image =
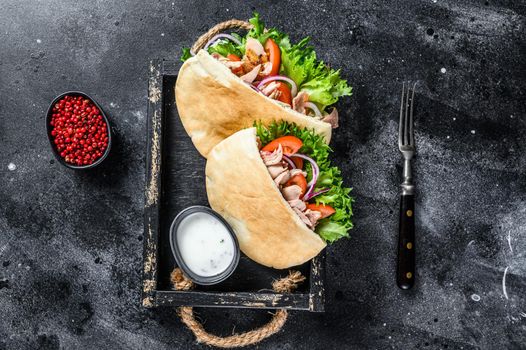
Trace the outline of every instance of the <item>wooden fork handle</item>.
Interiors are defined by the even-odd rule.
[[[414,285],[415,275],[415,238],[414,215],[414,194],[402,194],[401,197],[400,209],[399,232],[398,252],[397,263],[397,284],[402,289],[409,289]]]

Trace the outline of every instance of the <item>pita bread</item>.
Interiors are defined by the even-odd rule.
[[[260,156],[256,138],[256,128],[249,128],[235,133],[215,146],[209,154],[206,166],[206,186],[209,203],[214,210],[221,214],[234,229],[242,251],[253,260],[265,266],[281,269],[302,264],[316,256],[327,244],[304,224],[285,200],[270,175]]]
[[[302,114],[281,105],[277,102],[254,91],[245,83],[225,66],[210,55],[204,50],[200,50],[197,55],[187,60],[180,69],[175,87],[175,95],[178,112],[185,130],[190,136],[196,148],[205,158],[216,144],[237,131],[252,126],[255,121],[260,121],[266,125],[275,120],[282,120],[294,123],[299,126],[311,129],[323,136],[328,144],[332,132],[330,124]]]

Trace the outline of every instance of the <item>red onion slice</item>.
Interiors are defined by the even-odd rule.
[[[290,84],[291,86],[291,94],[293,97],[296,96],[297,92],[297,86],[295,82],[291,79],[285,76],[279,75],[274,75],[276,76],[271,76],[267,77],[261,81],[257,87],[260,89],[266,84],[271,81],[276,81],[276,80],[280,81],[284,81]]]
[[[305,107],[310,109],[315,113],[316,117],[322,117],[322,113],[321,112],[315,104],[311,102],[305,102],[304,105]]]
[[[315,160],[305,155],[299,153],[295,153],[288,156],[289,158],[296,157],[301,158],[308,161],[311,163],[313,170],[313,177],[311,181],[310,181],[308,185],[314,184],[316,183],[319,172],[319,168]]]
[[[312,180],[307,184],[308,188],[303,198],[311,198],[315,187],[320,170],[316,162],[311,158],[307,156],[302,154],[296,153],[297,154],[292,154],[288,156],[291,157],[298,157],[308,161],[311,164],[312,168]]]
[[[245,81],[244,82],[245,84],[255,91],[259,93],[261,93],[261,91],[255,86],[251,83],[249,83]]]
[[[283,160],[289,164],[287,165],[290,165],[292,169],[296,169],[296,165],[295,164],[288,156],[284,155],[283,156]]]
[[[328,192],[331,189],[327,188],[313,193],[307,198],[307,196],[304,196],[303,199],[305,201],[307,201],[321,194]]]
[[[206,45],[204,46],[204,50],[206,50],[219,39],[224,38],[232,41],[238,45],[241,45],[241,42],[233,36],[228,34],[225,34],[221,33],[223,34],[218,34],[208,41]]]

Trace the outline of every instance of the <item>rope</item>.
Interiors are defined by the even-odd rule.
[[[268,323],[254,330],[243,333],[225,337],[216,336],[209,333],[205,330],[201,323],[196,320],[193,312],[193,308],[185,306],[178,309],[178,313],[182,321],[194,334],[198,342],[222,348],[228,348],[243,347],[249,345],[255,344],[280,331],[287,319],[288,314],[286,310],[282,309],[277,310]],[[298,284],[304,281],[305,277],[298,271],[290,271],[288,276],[272,282],[273,291],[280,293],[290,293],[296,288]],[[171,280],[176,290],[188,290],[193,288],[193,284],[182,272],[179,268],[175,268],[171,275]]]
[[[227,21],[219,23],[210,29],[204,34],[199,37],[196,41],[191,48],[191,52],[195,54],[206,45],[206,43],[216,35],[223,31],[227,29],[234,28],[238,28],[242,29],[249,30],[253,28],[252,24],[242,20],[232,19]]]

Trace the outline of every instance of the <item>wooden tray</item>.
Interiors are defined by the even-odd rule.
[[[281,294],[273,292],[271,288],[272,281],[288,274],[288,270],[276,270],[259,265],[242,254],[238,267],[232,276],[222,283],[210,286],[198,286],[192,291],[172,291],[169,277],[171,272],[176,266],[168,241],[170,225],[178,212],[191,205],[208,205],[206,194],[204,173],[205,159],[198,154],[180,121],[175,104],[174,86],[181,63],[176,61],[155,60],[150,63],[149,70],[148,110],[145,207],[144,212],[144,253],[142,305],[146,307],[169,306],[182,306],[253,308],[269,309],[282,308],[320,312],[324,311],[324,277],[325,251],[310,262],[296,268],[307,278],[294,293]]]

